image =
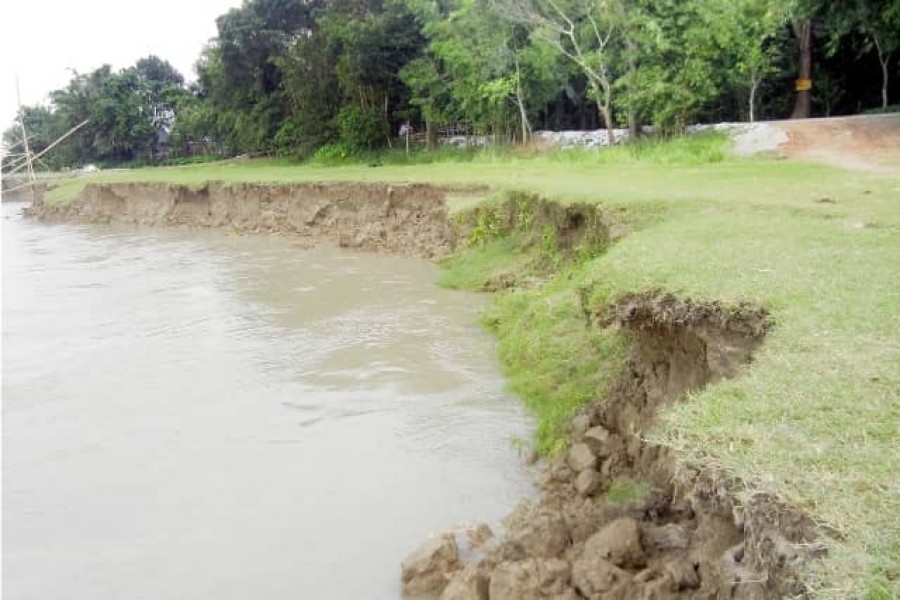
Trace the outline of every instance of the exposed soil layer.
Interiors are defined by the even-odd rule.
[[[36,203],[29,212],[41,219],[56,221],[121,223],[157,226],[179,226],[230,229],[243,232],[295,234],[307,238],[310,243],[326,240],[348,247],[430,258],[442,257],[452,252],[457,241],[444,204],[444,190],[435,186],[410,184],[318,183],[282,185],[254,184],[227,185],[213,182],[198,187],[152,183],[94,184],[86,186],[79,196],[71,201],[57,204]]]
[[[623,373],[604,400],[585,408],[571,423],[570,450],[546,464],[537,479],[542,493],[537,503],[520,505],[507,520],[503,535],[478,549],[468,562],[460,558],[456,536],[447,535],[429,543],[436,552],[414,555],[402,566],[405,588],[422,593],[418,585],[424,572],[430,591],[444,599],[578,599],[773,598],[806,593],[797,576],[801,563],[816,552],[813,524],[803,516],[761,493],[739,501],[739,486],[716,470],[695,468],[678,460],[669,450],[641,439],[660,407],[717,380],[735,375],[749,361],[770,324],[765,311],[749,306],[700,303],[655,293],[628,296],[588,317],[593,326],[626,328],[635,343]],[[433,574],[442,567],[442,578]]]

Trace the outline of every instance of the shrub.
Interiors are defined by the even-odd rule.
[[[338,113],[338,123],[341,140],[348,145],[356,150],[372,150],[386,145],[389,134],[389,125],[383,114],[379,111],[374,109],[361,109],[355,106],[346,106]]]
[[[357,153],[355,149],[346,143],[342,142],[333,142],[319,147],[315,152],[313,156],[314,161],[329,163],[341,162],[355,158]]]

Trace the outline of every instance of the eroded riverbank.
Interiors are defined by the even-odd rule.
[[[260,233],[289,233],[304,239],[311,245],[324,241],[350,248],[381,251],[396,255],[436,258],[448,255],[456,246],[456,236],[450,224],[444,200],[445,192],[442,188],[421,184],[379,184],[323,183],[286,185],[270,184],[245,184],[227,185],[212,182],[197,186],[152,183],[90,184],[73,200],[57,204],[37,203],[30,211],[35,217],[50,221],[129,224],[151,226],[177,226],[197,228],[223,228],[234,231]]]
[[[722,470],[702,464],[683,464],[670,449],[644,439],[659,409],[711,383],[736,375],[748,365],[771,323],[766,312],[752,307],[697,303],[665,295],[636,295],[587,318],[598,326],[625,328],[635,341],[624,371],[605,399],[582,410],[570,423],[569,449],[543,465],[537,480],[542,490],[538,502],[520,504],[506,519],[503,534],[461,554],[458,548],[472,545],[458,535],[446,534],[427,542],[403,564],[403,581],[409,592],[429,592],[445,600],[485,600],[544,599],[567,600],[716,598],[755,599],[805,596],[809,589],[799,576],[805,564],[825,549],[816,539],[823,534],[809,518],[765,493],[744,494]]]
[[[591,290],[578,290],[585,327],[621,329],[621,340],[631,348],[628,359],[610,366],[617,382],[607,394],[594,394],[594,403],[575,417],[568,440],[572,450],[551,462],[539,479],[544,492],[538,504],[515,510],[506,530],[465,567],[447,537],[404,574],[407,586],[424,572],[431,585],[409,589],[457,598],[690,598],[761,598],[800,593],[807,589],[796,576],[807,558],[822,551],[812,540],[819,534],[805,518],[766,494],[748,493],[742,484],[705,464],[684,465],[670,451],[645,442],[646,427],[655,422],[656,409],[721,378],[740,374],[767,327],[764,314],[752,307],[719,306],[651,295],[640,301],[624,299],[598,307],[586,302]],[[180,204],[176,196],[154,207],[159,211],[144,217],[144,200],[134,205],[127,193],[115,192],[116,200],[98,186],[67,208],[42,207],[37,213],[45,218],[218,227],[261,232],[292,232],[314,241],[317,224],[328,224],[321,231],[347,245],[398,252],[410,247],[423,256],[440,256],[454,248],[505,243],[505,255],[514,254],[515,264],[482,263],[469,284],[483,290],[539,289],[572,265],[602,253],[626,231],[594,205],[563,206],[525,195],[466,213],[451,222],[436,196],[426,201],[442,235],[443,250],[432,251],[413,229],[405,234],[418,240],[393,249],[383,238],[392,227],[402,229],[416,223],[407,216],[395,222],[389,185],[379,186],[372,203],[357,195],[368,186],[339,187],[345,203],[338,214],[362,212],[371,228],[348,216],[317,221],[308,185],[282,193],[273,212],[251,187],[246,214],[241,212],[240,201],[190,199]],[[612,546],[623,543],[631,548],[621,557]]]

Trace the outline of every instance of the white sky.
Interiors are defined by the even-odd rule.
[[[65,86],[72,75],[68,68],[84,73],[109,62],[115,70],[132,65],[139,58],[153,53],[170,62],[190,81],[196,77],[192,68],[204,44],[216,35],[215,18],[229,9],[241,5],[241,0],[154,0],[150,2],[130,2],[126,0],[7,0],[0,9],[0,129],[12,123],[16,113],[15,79],[18,74],[23,105],[43,102],[49,92]]]

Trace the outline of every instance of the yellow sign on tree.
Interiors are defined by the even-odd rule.
[[[797,79],[795,82],[795,90],[799,92],[800,91],[809,91],[812,87],[812,80],[807,78],[808,79]]]

